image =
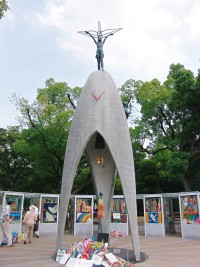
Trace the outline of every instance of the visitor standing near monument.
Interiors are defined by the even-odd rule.
[[[35,222],[36,224],[37,218],[37,213],[35,211],[35,207],[36,206],[32,205],[29,207],[29,211],[27,211],[24,217],[23,222],[25,225],[24,242],[25,245],[26,243],[27,245],[28,239],[30,244],[32,241],[34,226]]]
[[[0,216],[0,246],[2,246],[1,244],[4,238],[4,235],[6,235],[7,239],[7,247],[12,247],[15,245],[12,242],[12,235],[10,227],[11,222],[12,224],[13,218],[10,218],[10,205],[12,205],[14,201],[15,200],[9,200],[8,203],[8,205],[3,206]]]
[[[123,28],[110,29],[112,30],[108,29],[103,31],[101,29],[101,24],[102,23],[98,22],[98,31],[79,31],[79,33],[83,34],[92,38],[94,41],[97,47],[96,55],[98,70],[104,70],[104,66],[103,59],[104,55],[103,48],[105,42],[108,37],[113,35],[116,32],[122,29]]]
[[[39,237],[39,225],[40,217],[39,210],[37,206],[37,202],[35,202],[33,206],[35,207],[35,212],[37,215],[37,219],[35,224],[34,225],[34,229],[33,232],[34,230],[34,234],[38,239]]]

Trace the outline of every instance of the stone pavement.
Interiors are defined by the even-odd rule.
[[[140,233],[140,240],[141,252],[145,253],[148,257],[148,259],[141,263],[136,264],[137,267],[188,267],[200,267],[200,240],[194,240],[182,239],[180,233],[175,234],[171,236],[146,238],[143,233]],[[13,248],[8,248],[6,247],[0,248],[0,266],[5,267],[58,267],[65,266],[55,262],[52,258],[52,256],[55,251],[55,246],[56,240],[55,236],[40,236],[40,239],[34,238],[32,244],[23,245],[23,241],[19,241]],[[110,238],[110,246],[116,248],[125,248],[130,249],[132,248],[130,236],[123,238]],[[84,240],[81,236],[75,237],[66,233],[64,237],[63,247],[69,248],[73,242]]]

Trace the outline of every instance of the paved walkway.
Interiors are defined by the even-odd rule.
[[[141,252],[145,253],[148,257],[148,259],[141,263],[137,263],[136,266],[145,267],[194,267],[200,267],[200,240],[194,240],[182,239],[180,233],[170,236],[164,237],[156,237],[146,238],[141,232],[140,237]],[[58,267],[65,266],[56,262],[51,258],[55,250],[55,236],[42,236],[38,239],[34,237],[33,243],[24,245],[22,241],[20,241],[12,248],[8,248],[6,247],[0,248],[0,266],[5,267]],[[126,237],[124,238],[111,238],[110,243],[111,247],[118,248],[116,247],[131,249],[132,246],[130,237]],[[75,237],[66,233],[63,244],[67,249],[74,242],[83,240],[82,236]]]

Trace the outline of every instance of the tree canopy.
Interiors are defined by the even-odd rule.
[[[46,87],[39,89],[36,100],[32,105],[24,98],[17,98],[15,94],[11,97],[22,115],[18,119],[21,131],[21,139],[15,142],[21,152],[22,151],[32,167],[33,171],[31,179],[31,190],[34,192],[55,192],[59,192],[60,188],[66,143],[74,111],[68,99],[67,94],[70,93],[75,99],[79,96],[81,89],[77,87],[72,90],[66,83],[56,83],[52,78],[46,81]]]
[[[169,74],[166,81],[162,84],[156,79],[149,82],[137,82],[130,80],[125,86],[132,84],[132,93],[141,108],[141,118],[135,121],[135,131],[138,130],[139,142],[141,152],[145,152],[147,157],[156,161],[160,169],[160,175],[171,184],[179,182],[179,189],[184,188],[185,191],[196,190],[200,185],[199,168],[196,164],[199,159],[200,139],[200,86],[199,88],[200,72],[196,77],[190,70],[186,70],[182,64],[171,64]]]
[[[195,75],[180,64],[171,64],[167,78],[162,84],[158,79],[144,82],[131,79],[125,82],[119,90],[125,109],[127,115],[134,156],[137,193],[151,193],[199,190],[200,186],[200,167],[198,163],[200,159],[200,71]],[[19,125],[5,129],[1,129],[0,146],[0,190],[7,190],[36,192],[59,193],[60,189],[64,157],[68,135],[74,113],[74,108],[82,91],[80,87],[71,88],[64,82],[56,82],[51,78],[46,81],[45,87],[37,90],[36,100],[31,104],[25,99],[13,95],[12,100],[20,112],[18,119]],[[84,153],[80,161],[73,186],[73,193],[94,194],[91,173],[86,154]],[[115,193],[123,194],[119,177],[116,178]]]

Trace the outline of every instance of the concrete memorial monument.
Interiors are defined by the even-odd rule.
[[[113,196],[116,174],[118,171],[122,185],[128,213],[134,254],[136,261],[140,261],[140,251],[138,230],[137,217],[136,196],[135,177],[135,173],[132,147],[125,112],[116,86],[111,76],[105,71],[100,70],[100,66],[103,68],[102,60],[98,59],[98,71],[93,72],[88,78],[82,92],[75,111],[68,139],[65,156],[62,181],[59,217],[58,222],[56,251],[62,247],[62,242],[68,205],[72,187],[77,168],[81,157],[84,151],[87,153],[88,158],[94,180],[94,184],[97,195],[101,192],[103,193],[104,211],[104,217],[101,221],[101,228],[103,233],[109,233],[109,228],[111,220],[111,205]],[[98,35],[104,36],[99,23]],[[105,37],[104,42],[107,37],[115,32],[110,30],[110,33]],[[84,32],[88,35],[92,37],[88,32]]]

